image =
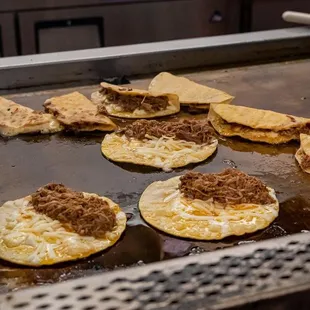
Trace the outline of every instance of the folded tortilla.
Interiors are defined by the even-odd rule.
[[[91,98],[94,103],[98,105],[98,112],[117,117],[128,118],[152,118],[175,114],[180,111],[180,103],[177,95],[164,92],[151,92],[143,90],[122,87],[106,83],[101,83],[101,90],[92,94]],[[163,102],[167,102],[167,104],[163,104]]]
[[[202,85],[201,85],[183,77],[178,77],[166,72],[162,72],[155,77],[151,82],[149,86],[150,91],[173,93],[179,95],[179,100],[181,105],[186,106],[197,109],[209,109],[210,104],[215,103],[229,104],[234,98],[234,97],[222,91]]]
[[[70,130],[79,131],[93,131],[97,130],[102,131],[111,131],[115,130],[117,126],[107,117],[103,115],[97,114],[97,106],[90,101],[85,96],[78,92],[73,92],[65,95],[48,99],[44,104],[45,109],[50,113],[54,115],[60,123],[64,125],[66,129]]]
[[[19,134],[36,133],[40,133],[45,134],[57,132],[61,131],[63,128],[57,120],[51,115],[43,112],[35,111],[30,108],[23,106],[12,101],[4,98],[0,96],[0,136],[14,136]]]
[[[310,135],[302,134],[300,136],[300,147],[297,152],[296,151],[295,157],[300,166],[303,170],[304,172],[309,173],[310,173]]]
[[[294,140],[299,140],[300,136],[300,133],[306,133],[310,132],[310,119],[303,118],[279,113],[267,110],[263,110],[239,106],[228,105],[212,104],[209,111],[208,118],[215,130],[222,135],[227,137],[238,136],[251,141],[259,142],[263,142],[271,144],[276,144],[285,143]]]

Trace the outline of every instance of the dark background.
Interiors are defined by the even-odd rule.
[[[310,0],[304,0],[161,0],[38,0],[13,0],[0,2],[0,57],[52,52],[131,44],[228,34],[233,33],[265,30],[296,26],[282,21],[281,14],[287,10],[294,10],[306,12],[310,12]]]

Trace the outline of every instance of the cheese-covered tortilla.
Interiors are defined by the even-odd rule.
[[[300,136],[300,147],[297,152],[296,151],[295,157],[300,166],[306,173],[310,173],[310,135],[302,134]]]
[[[84,193],[84,197],[96,197],[101,199],[107,203],[116,216],[116,224],[111,231],[107,232],[103,237],[97,238],[90,236],[81,235],[69,229],[67,225],[44,214],[37,212],[33,205],[31,196],[7,202],[0,208],[0,258],[16,264],[31,266],[37,266],[50,265],[62,262],[84,258],[101,251],[115,244],[125,229],[126,223],[126,215],[121,210],[117,204],[105,197],[100,197],[95,194]]]
[[[58,132],[62,130],[63,128],[57,120],[51,115],[43,112],[35,111],[30,108],[23,106],[12,101],[4,98],[0,96],[0,136],[14,136],[19,134],[36,133],[40,133],[45,134]]]
[[[168,171],[174,168],[185,166],[191,163],[196,163],[204,161],[216,151],[218,143],[217,139],[210,134],[210,127],[205,123],[200,124],[200,121],[195,121],[187,120],[175,122],[161,122],[144,120],[142,121],[137,121],[120,132],[106,135],[101,146],[102,153],[109,159],[116,162],[121,162],[156,167]],[[176,126],[179,131],[179,136],[175,137],[172,126]]]
[[[116,129],[116,125],[107,117],[103,115],[97,114],[97,106],[79,92],[73,92],[65,95],[48,99],[44,104],[45,109],[56,117],[58,121],[64,125],[66,129],[70,130],[79,131],[112,131]]]
[[[250,108],[241,106],[225,105],[212,104],[208,116],[210,122],[217,132],[224,136],[238,136],[253,141],[274,144],[286,143],[292,140],[299,140],[299,136],[301,132],[308,132],[310,123],[309,119],[278,113],[272,111]]]
[[[91,98],[93,102],[97,104],[99,113],[105,114],[117,117],[128,118],[152,118],[175,114],[180,111],[180,103],[177,95],[161,92],[153,92],[125,87],[117,86],[106,83],[101,83],[101,90],[92,94]]]
[[[179,96],[180,105],[189,106],[196,109],[209,109],[210,103],[218,103],[227,104],[231,102],[234,98],[234,97],[224,92],[217,89],[211,88],[194,82],[184,77],[175,76],[171,74],[166,72],[162,72],[155,77],[151,82],[149,86],[149,91],[173,93]]]
[[[251,233],[265,228],[271,224],[278,215],[279,209],[279,204],[277,200],[273,189],[267,188],[272,201],[265,205],[261,204],[244,203],[240,204],[230,205],[218,203],[212,200],[192,199],[185,196],[180,190],[180,176],[163,181],[155,182],[148,186],[141,196],[139,203],[139,207],[141,214],[145,221],[154,227],[164,232],[175,236],[200,240],[219,240],[232,235],[240,236],[247,233]]]

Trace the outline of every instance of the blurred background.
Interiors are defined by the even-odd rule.
[[[281,16],[285,10],[293,10],[305,12],[310,12],[310,0],[166,0],[162,1],[156,0],[1,0],[0,5],[0,57],[62,51],[151,42],[209,36],[283,28],[297,26],[283,22]]]

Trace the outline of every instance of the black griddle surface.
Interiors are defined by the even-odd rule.
[[[0,203],[26,196],[48,182],[60,182],[76,190],[91,192],[106,196],[118,203],[127,214],[128,222],[126,232],[118,243],[110,249],[83,260],[41,268],[28,268],[0,261],[0,292],[41,284],[52,283],[123,267],[148,263],[165,259],[195,254],[227,247],[310,230],[310,176],[302,172],[295,161],[294,155],[299,146],[297,142],[276,146],[249,142],[239,139],[220,139],[217,152],[205,162],[166,173],[155,169],[126,164],[116,164],[105,159],[99,150],[104,133],[86,134],[61,133],[49,136],[19,136],[12,139],[0,139],[0,172]],[[245,172],[258,177],[276,190],[280,205],[280,215],[273,224],[264,230],[250,235],[227,238],[221,241],[207,242],[198,242],[169,236],[150,227],[140,218],[137,206],[140,195],[149,184],[158,180],[165,180],[191,169],[203,172],[218,172],[229,166],[237,168]],[[186,74],[190,78],[203,84],[219,88],[237,97],[233,103],[274,110],[306,117],[310,117],[310,90],[308,86],[310,67],[310,61],[274,64],[208,72],[204,71]],[[42,105],[47,98],[73,91],[72,89],[63,89],[13,95],[7,97],[19,103],[37,109],[42,109]],[[77,89],[89,97],[96,87],[83,87]],[[149,80],[140,80],[132,84],[136,86],[147,87]],[[192,117],[206,117],[201,115]]]

